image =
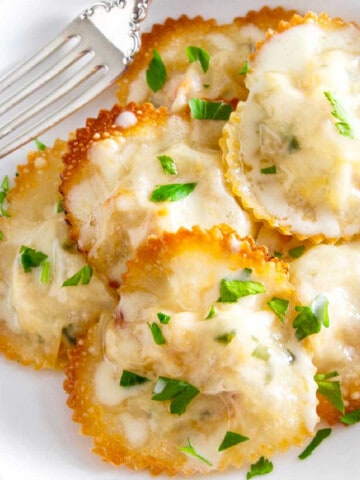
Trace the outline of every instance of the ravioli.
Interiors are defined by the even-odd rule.
[[[252,233],[253,227],[247,213],[243,211],[225,185],[221,167],[221,152],[217,149],[210,149],[207,144],[207,121],[200,131],[187,115],[170,115],[164,108],[156,109],[149,103],[140,107],[133,103],[125,108],[115,106],[111,112],[102,112],[97,120],[89,120],[87,128],[78,130],[76,139],[70,142],[69,151],[64,157],[65,166],[62,187],[67,218],[71,225],[71,234],[82,251],[86,252],[89,262],[114,285],[119,282],[120,276],[125,270],[127,260],[132,257],[137,246],[149,236],[161,234],[164,230],[175,231],[182,226],[187,227],[198,225],[209,227],[219,223],[226,223],[239,231],[242,236]],[[172,173],[161,164],[162,159],[171,163]],[[177,198],[177,194],[186,196]]]
[[[60,196],[58,191],[62,166],[61,156],[67,149],[66,143],[60,140],[55,143],[54,147],[42,152],[31,153],[27,164],[18,168],[19,175],[15,180],[15,186],[7,193],[8,205],[5,209],[9,215],[0,217],[0,229],[2,233],[0,265],[0,350],[9,358],[26,365],[30,364],[36,368],[51,367],[61,367],[67,362],[67,348],[75,342],[78,335],[83,334],[88,326],[99,319],[101,313],[114,308],[116,295],[111,293],[95,272],[89,284],[62,288],[62,283],[86,265],[85,259],[77,251],[76,244],[69,239],[63,211],[58,211]],[[47,256],[49,271],[41,281],[41,266],[31,268],[26,272],[21,263],[21,247],[30,248]]]
[[[190,18],[183,16],[176,20],[168,18],[163,25],[155,25],[151,33],[147,33],[142,36],[142,47],[134,62],[119,81],[117,95],[121,104],[125,105],[130,102],[143,103],[150,100],[155,106],[166,106],[172,114],[188,110],[188,101],[193,97],[211,100],[222,100],[236,104],[238,100],[246,98],[247,92],[244,82],[247,60],[256,43],[264,39],[266,30],[271,27],[275,27],[281,19],[289,19],[295,11],[287,11],[281,8],[272,9],[265,7],[258,11],[251,11],[246,16],[234,19],[232,23],[219,26],[215,20],[204,20],[200,17]],[[146,79],[146,71],[153,56],[154,50],[159,54],[165,66],[167,74],[164,86],[155,91],[150,88]],[[189,62],[186,52],[187,46],[200,48],[210,55],[208,68],[203,68],[198,61]]]
[[[294,444],[301,445],[313,432],[318,419],[316,412],[316,385],[313,378],[315,371],[311,358],[303,344],[294,339],[290,307],[281,321],[267,303],[274,297],[286,299],[292,304],[294,299],[285,264],[275,259],[269,260],[264,247],[257,247],[251,238],[243,239],[229,227],[223,226],[205,230],[195,227],[191,230],[181,229],[176,233],[164,233],[160,238],[151,238],[137,250],[135,258],[129,261],[120,292],[120,302],[113,316],[91,330],[73,351],[66,372],[65,388],[69,395],[68,405],[74,410],[74,420],[80,423],[82,433],[94,437],[94,451],[108,461],[117,465],[125,464],[136,469],[148,468],[152,473],[191,474],[242,466]],[[244,437],[241,443],[219,451],[220,446],[228,431]],[[183,448],[190,445],[201,458],[189,455]],[[160,330],[163,341],[154,333]]]
[[[280,24],[279,31],[271,34],[250,59],[251,69],[246,78],[246,84],[250,92],[246,101],[240,102],[225,129],[221,144],[224,151],[226,174],[243,205],[253,213],[256,218],[285,234],[311,239],[316,242],[341,238],[349,238],[360,231],[360,203],[359,199],[360,163],[359,151],[360,145],[360,100],[358,60],[360,49],[360,30],[356,25],[334,20],[323,14],[318,17],[311,12],[303,17],[296,16],[289,22]]]
[[[360,307],[359,284],[358,280],[360,276],[360,241],[354,241],[340,245],[320,245],[312,248],[300,258],[292,263],[290,271],[291,281],[296,289],[301,304],[308,305],[320,294],[325,295],[329,302],[329,328],[322,328],[319,333],[309,336],[307,340],[313,353],[313,360],[319,374],[326,374],[332,372],[338,372],[340,378],[333,378],[340,381],[342,394],[347,413],[360,408],[360,330],[359,317]],[[319,415],[331,423],[339,420],[340,414],[323,396],[319,396]]]

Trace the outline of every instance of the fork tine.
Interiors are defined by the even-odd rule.
[[[0,78],[0,94],[4,91],[10,86],[21,78],[33,68],[43,61],[59,49],[63,44],[69,40],[69,37],[56,37],[37,53],[30,58],[19,65],[15,66],[12,70]],[[71,36],[75,38],[75,35]]]
[[[3,145],[0,150],[0,159],[17,149],[56,124],[83,106],[104,90],[110,83],[116,79],[117,75],[115,73],[111,75],[111,79],[108,78],[108,75],[104,75],[102,79],[98,81],[90,88],[84,91],[82,95],[76,97],[68,102],[38,121],[33,123],[32,126],[14,138]]]
[[[6,123],[0,126],[0,139],[7,135],[17,128],[19,127],[51,105],[63,97],[93,75],[102,68],[104,69],[106,74],[107,68],[101,65],[96,64],[94,59],[87,66],[87,68],[82,70],[64,82],[51,93],[45,97],[13,117],[13,118]]]
[[[90,51],[88,50],[84,50],[80,43],[73,47],[73,49],[64,57],[44,71],[39,73],[34,79],[30,80],[26,84],[26,78],[21,78],[22,82],[18,87],[17,91],[12,94],[7,100],[0,104],[0,115],[7,111],[29,96],[35,91],[50,81],[75,63],[78,59]]]

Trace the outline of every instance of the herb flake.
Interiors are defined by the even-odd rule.
[[[149,87],[153,92],[159,91],[164,85],[166,81],[167,77],[167,73],[166,68],[159,53],[155,50],[153,50],[153,56],[146,71],[146,80]]]
[[[267,302],[268,305],[283,324],[285,320],[285,316],[289,305],[289,301],[285,299],[282,299],[277,297],[273,297],[270,301]]]
[[[261,169],[261,174],[265,174],[269,175],[278,173],[277,172],[277,168],[276,165],[272,165],[272,166],[264,168]]]
[[[288,255],[294,259],[300,258],[303,254],[305,250],[305,246],[304,245],[300,245],[302,246],[299,246],[289,250],[288,253]]]
[[[294,320],[293,326],[296,330],[295,334],[297,339],[301,340],[312,334],[319,333],[322,326],[329,328],[328,303],[329,303],[327,299],[323,294],[319,294],[314,300],[310,306],[296,306],[295,309],[299,313]]]
[[[198,61],[200,61],[199,62],[204,73],[206,73],[208,70],[210,62],[210,54],[205,50],[201,48],[194,46],[190,46],[186,48],[186,54],[189,62],[192,63]]]
[[[10,217],[10,215],[5,208],[5,205],[7,201],[7,195],[9,191],[9,180],[8,176],[5,176],[1,184],[0,189],[0,216],[6,217]]]
[[[185,381],[163,377],[160,376],[154,388],[153,393],[152,400],[163,401],[171,400],[170,407],[170,413],[180,415],[185,412],[188,405],[200,392],[197,388]]]
[[[123,370],[121,378],[119,382],[120,386],[128,388],[133,386],[143,384],[149,381],[150,380],[145,377],[141,376],[133,372],[127,370]]]
[[[45,284],[49,283],[51,274],[51,266],[50,261],[46,259],[42,262],[41,267],[40,282],[44,284]]]
[[[316,435],[305,449],[298,457],[298,458],[302,460],[310,456],[313,452],[322,442],[324,440],[330,435],[332,431],[331,428],[325,428],[317,431]]]
[[[150,200],[153,202],[157,202],[172,201],[170,202],[178,201],[182,199],[187,197],[195,188],[197,184],[195,183],[176,183],[172,184],[162,185],[156,187],[153,191],[150,196]]]
[[[256,463],[251,465],[250,470],[251,471],[247,472],[246,479],[248,480],[256,476],[264,475],[269,473],[273,471],[273,463],[264,457],[261,457]]]
[[[215,337],[214,340],[219,343],[222,344],[227,345],[233,340],[236,335],[236,331],[230,331]]]
[[[339,411],[343,414],[345,413],[345,409],[342,395],[340,385],[340,381],[331,379],[340,375],[337,371],[335,371],[325,374],[316,374],[314,378],[318,386],[318,393],[326,397],[333,406],[333,407]]]
[[[211,319],[215,316],[217,312],[215,307],[216,306],[212,305],[206,317],[205,316],[205,320],[207,320]]]
[[[198,98],[193,98],[189,100],[189,105],[192,118],[202,120],[220,120],[227,121],[229,118],[232,111],[231,105],[223,102],[212,102]]]
[[[197,452],[193,446],[190,441],[190,439],[188,439],[188,445],[183,447],[179,447],[179,451],[183,453],[187,454],[196,458],[207,464],[207,465],[212,466],[212,463],[207,459]]]
[[[245,75],[249,72],[250,68],[249,60],[247,59],[241,69],[239,73],[239,75]]]
[[[165,174],[170,175],[176,175],[177,171],[176,166],[174,161],[170,156],[164,155],[160,155],[157,157]]]
[[[241,298],[250,295],[254,295],[265,292],[265,288],[262,284],[258,282],[239,280],[230,280],[222,279],[220,286],[220,297],[217,302],[226,303],[235,303]]]
[[[37,149],[38,151],[42,151],[46,150],[47,146],[38,139],[36,138],[34,141]]]
[[[164,337],[160,326],[156,323],[148,323],[148,326],[152,334],[154,341],[157,345],[162,345],[166,343],[166,341]]]
[[[227,431],[218,449],[219,452],[223,451],[245,441],[249,440],[249,438],[238,433],[230,431]]]
[[[21,246],[20,251],[20,261],[21,265],[26,273],[29,273],[32,269],[40,266],[48,257],[47,255],[40,251],[36,251],[35,249],[25,246]]]
[[[171,318],[170,316],[162,312],[158,312],[157,315],[158,320],[163,324],[168,324]]]
[[[350,138],[355,138],[351,127],[346,119],[346,114],[343,108],[332,93],[328,91],[325,91],[324,94],[330,104],[332,108],[331,115],[336,119],[335,126],[340,134]]]
[[[64,287],[72,286],[85,285],[89,284],[93,274],[93,270],[91,266],[87,265],[83,267],[71,277],[64,281],[62,285]]]
[[[342,423],[343,423],[347,425],[353,425],[359,422],[360,422],[360,409],[358,409],[343,415],[342,415],[340,419]]]

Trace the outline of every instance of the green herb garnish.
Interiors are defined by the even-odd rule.
[[[155,188],[151,194],[150,200],[154,202],[172,201],[177,201],[182,199],[188,196],[195,188],[197,184],[195,183],[187,183],[183,184],[177,183],[175,184],[161,185]]]
[[[179,447],[179,451],[183,453],[187,454],[196,458],[202,461],[207,464],[207,465],[212,466],[212,463],[197,452],[193,446],[190,441],[190,439],[188,439],[188,445],[184,447]]]
[[[217,302],[228,303],[235,303],[241,298],[249,295],[253,295],[265,292],[265,287],[260,283],[251,281],[235,280],[230,280],[222,279],[220,286],[220,297]]]
[[[353,425],[359,422],[360,422],[360,409],[358,409],[344,415],[342,415],[340,419],[342,423],[349,425]]]
[[[189,62],[192,63],[196,61],[199,61],[202,69],[205,74],[208,70],[210,61],[210,54],[205,50],[201,48],[194,46],[190,46],[186,48],[186,54]]]
[[[166,68],[159,53],[155,50],[153,50],[153,57],[149,64],[148,68],[146,71],[146,80],[149,87],[153,92],[159,91],[164,85],[166,81],[167,75]]]
[[[286,313],[289,305],[289,301],[285,299],[282,299],[277,297],[273,297],[270,301],[267,302],[268,305],[273,311],[282,323],[284,322]]]
[[[326,374],[316,374],[314,378],[317,383],[318,387],[318,393],[326,397],[334,407],[344,415],[345,409],[343,399],[340,386],[340,381],[336,380],[329,380],[339,376],[338,371],[334,371]]]
[[[270,357],[270,354],[266,345],[259,344],[252,353],[252,356],[256,358],[264,361],[268,361]]]
[[[289,142],[288,147],[288,151],[289,153],[293,153],[299,150],[300,148],[300,144],[297,138],[298,137],[293,136]]]
[[[303,254],[305,250],[305,246],[304,245],[300,245],[302,246],[299,246],[289,250],[288,253],[289,256],[295,259],[300,258]]]
[[[249,440],[249,438],[240,434],[231,431],[227,431],[218,449],[219,452],[225,450],[245,441]]]
[[[274,257],[279,258],[283,257],[284,253],[278,251],[274,251]]]
[[[40,278],[40,282],[45,284],[49,283],[51,274],[51,266],[50,261],[46,260],[44,260],[41,265],[41,271]]]
[[[59,200],[57,203],[56,209],[56,213],[60,213],[64,212],[62,201],[63,200]]]
[[[62,285],[64,287],[72,286],[85,285],[89,284],[93,274],[93,270],[91,266],[87,265],[83,267],[71,277],[64,281]]]
[[[276,165],[271,166],[266,168],[263,168],[259,171],[263,174],[275,174],[277,173],[277,169]]]
[[[323,440],[327,438],[331,433],[331,428],[325,428],[317,431],[316,435],[313,439],[305,449],[298,457],[298,458],[302,460],[310,456],[313,452],[320,444]]]
[[[0,241],[3,240],[4,240],[4,234],[1,230],[0,232]]]
[[[0,216],[9,217],[10,217],[10,215],[6,210],[4,204],[5,204],[7,200],[7,196],[9,189],[9,180],[8,176],[5,176],[1,184],[0,189]]]
[[[177,171],[176,166],[174,161],[170,156],[164,155],[160,155],[156,158],[159,160],[165,174],[170,175],[176,175]]]
[[[153,393],[152,400],[163,401],[170,400],[170,413],[180,415],[185,412],[188,405],[200,392],[197,388],[185,381],[163,377],[160,376],[154,388]]]
[[[39,152],[40,151],[44,151],[47,147],[46,145],[36,138],[34,141]]]
[[[156,323],[151,323],[153,324],[148,323],[149,328],[152,334],[154,340],[157,345],[162,345],[166,343],[166,341],[164,337],[160,326]]]
[[[159,318],[160,323],[164,324],[168,324],[171,318],[170,316],[165,314],[161,312],[158,312],[157,315],[158,320]]]
[[[325,295],[319,294],[314,300],[310,306],[296,306],[295,310],[300,313],[296,317],[293,323],[293,326],[296,330],[295,334],[298,340],[301,340],[312,334],[319,333],[322,325],[327,328],[329,327],[328,304],[329,303]]]
[[[341,135],[346,136],[350,138],[355,138],[351,127],[347,121],[345,112],[343,108],[339,103],[330,91],[323,92],[325,96],[329,102],[332,108],[331,115],[336,119],[335,126]]]
[[[149,380],[145,377],[139,375],[133,372],[127,370],[123,370],[121,378],[119,384],[123,387],[130,387],[148,382]]]
[[[236,331],[230,331],[232,332],[227,332],[216,337],[213,339],[219,343],[226,345],[230,343],[234,338],[236,335]]]
[[[40,266],[48,257],[47,255],[40,251],[35,251],[37,250],[25,246],[21,246],[20,251],[20,261],[23,268],[26,273],[29,273],[32,269]]]
[[[246,478],[248,480],[254,477],[254,476],[258,476],[267,474],[273,471],[273,466],[272,462],[271,462],[264,457],[261,457],[256,463],[251,465],[250,471],[247,473]]]
[[[249,62],[250,61],[246,60],[239,73],[241,75],[245,75],[249,72],[250,66]]]
[[[206,317],[205,316],[205,320],[211,319],[215,316],[217,312],[216,313],[216,309],[214,305],[212,305]]]
[[[232,111],[231,105],[223,102],[212,102],[204,100],[197,98],[193,98],[189,100],[190,111],[192,118],[202,120],[220,120],[227,121],[229,118]]]

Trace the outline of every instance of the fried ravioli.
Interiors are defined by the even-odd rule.
[[[36,368],[51,367],[62,367],[67,360],[67,350],[70,344],[75,343],[77,335],[83,334],[88,326],[99,318],[101,312],[112,309],[115,301],[115,295],[111,294],[95,274],[88,285],[62,287],[62,283],[86,265],[84,258],[77,251],[75,243],[69,239],[63,212],[59,208],[60,195],[58,191],[62,166],[61,156],[66,150],[66,143],[58,140],[53,147],[43,152],[31,153],[27,164],[19,167],[14,187],[9,190],[7,198],[6,216],[0,217],[0,229],[2,233],[0,265],[0,349],[8,358]],[[46,271],[42,269],[39,258],[44,260]]]
[[[294,444],[300,445],[312,434],[317,423],[315,369],[303,344],[295,339],[291,325],[291,308],[281,321],[268,303],[274,297],[293,302],[294,291],[289,283],[286,265],[275,259],[269,260],[264,247],[257,247],[250,238],[243,239],[225,225],[207,231],[194,227],[191,231],[182,228],[176,233],[165,233],[159,238],[151,238],[139,248],[134,259],[130,261],[120,290],[121,300],[113,316],[91,330],[73,351],[66,372],[65,388],[69,395],[68,405],[74,410],[74,420],[80,423],[82,433],[94,437],[94,452],[116,465],[124,464],[136,469],[148,468],[152,473],[184,474],[205,473],[244,465]],[[230,435],[238,438],[234,445],[224,447],[223,440]]]

